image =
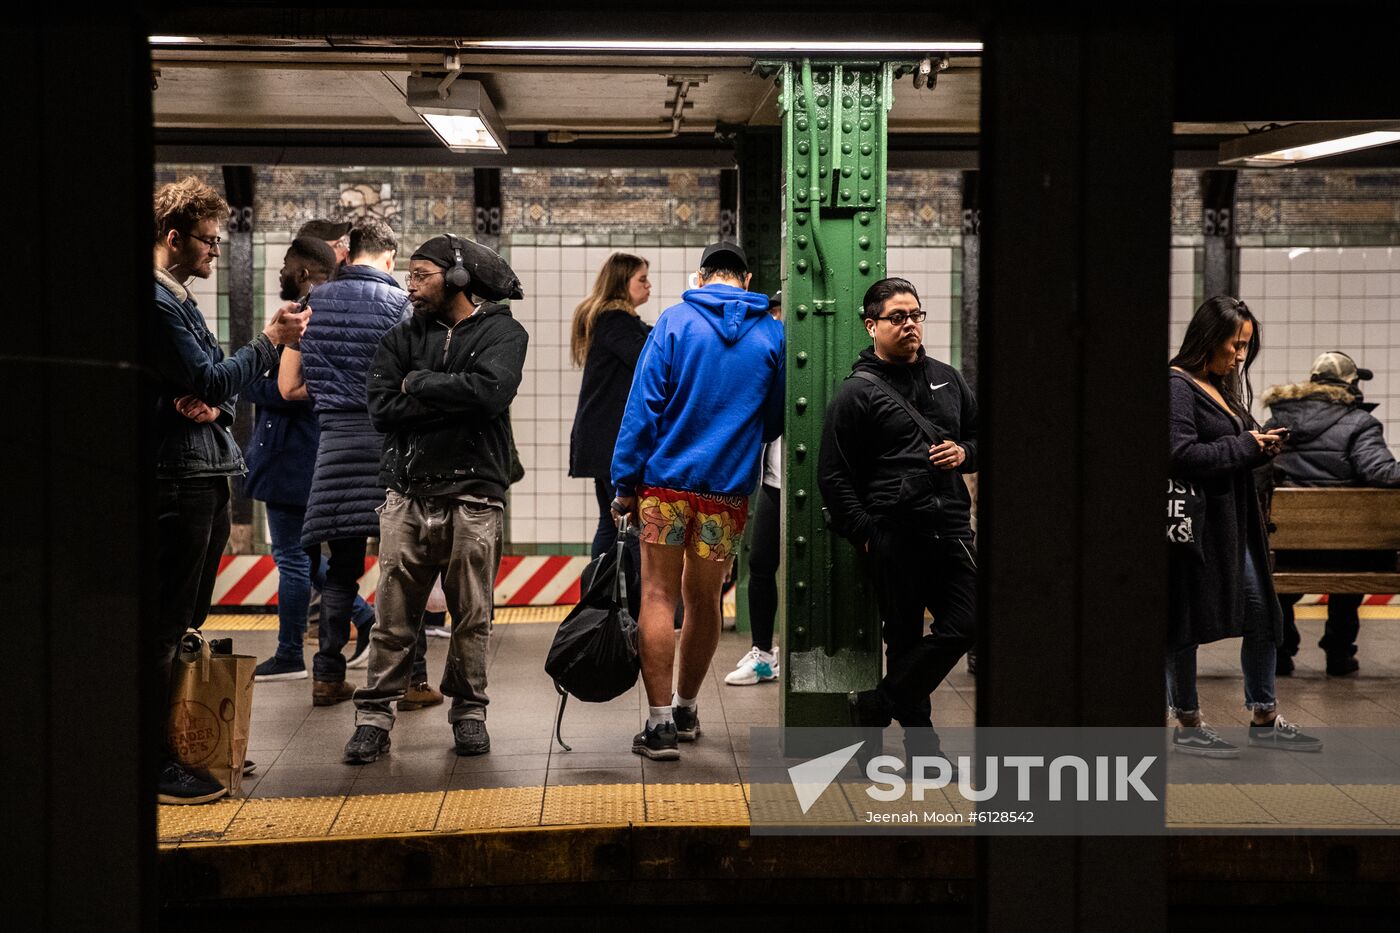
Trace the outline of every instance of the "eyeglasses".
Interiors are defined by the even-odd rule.
[[[191,238],[199,241],[211,248],[219,248],[222,242],[222,237],[218,236],[208,238],[192,233],[185,234]]]
[[[881,321],[887,321],[896,327],[901,326],[908,320],[914,323],[920,323],[925,320],[927,312],[922,310],[910,311],[912,312],[897,311],[885,316],[877,316],[874,320]]]
[[[410,272],[407,276],[407,282],[410,284],[420,284],[424,282],[429,278],[436,275],[444,275],[442,270],[431,272]]]

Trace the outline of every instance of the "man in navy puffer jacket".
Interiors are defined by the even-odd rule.
[[[320,423],[320,441],[302,535],[302,546],[315,547],[328,542],[331,551],[322,594],[319,648],[313,663],[313,704],[323,706],[349,700],[354,690],[346,681],[346,662],[342,650],[348,640],[352,608],[364,570],[367,538],[379,532],[377,508],[383,500],[383,486],[377,481],[383,440],[368,419],[366,386],[369,367],[383,335],[401,321],[408,307],[408,296],[391,273],[399,243],[385,222],[367,217],[352,230],[349,262],[331,281],[311,291],[310,306],[316,320],[297,348],[288,348],[279,371],[279,386],[285,399],[311,398]],[[356,656],[363,655],[369,639],[369,625],[359,626]]]

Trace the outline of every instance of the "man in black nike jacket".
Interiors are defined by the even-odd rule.
[[[851,694],[853,721],[862,726],[886,726],[894,719],[906,727],[931,727],[930,694],[973,644],[976,618],[976,564],[968,488],[960,474],[977,471],[976,400],[957,369],[925,355],[921,325],[925,315],[913,284],[891,277],[872,285],[864,297],[863,318],[873,346],[863,351],[826,412],[819,464],[819,484],[833,528],[866,554],[867,569],[877,594],[886,646],[886,673],[876,689]],[[935,618],[927,633],[922,625],[926,607]]]

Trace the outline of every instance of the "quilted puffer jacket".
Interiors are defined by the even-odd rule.
[[[303,377],[319,418],[320,436],[302,540],[306,546],[337,538],[377,536],[378,530],[376,507],[384,501],[385,488],[378,478],[383,438],[369,421],[366,385],[371,362],[384,335],[400,322],[408,306],[407,295],[390,274],[364,265],[348,265],[331,281],[312,290],[308,301],[313,315],[301,343]]]
[[[366,381],[371,362],[383,336],[402,320],[408,308],[408,296],[390,273],[362,265],[347,265],[330,281],[314,289],[308,298],[312,316],[301,342],[303,374],[307,389],[318,412],[367,410]]]

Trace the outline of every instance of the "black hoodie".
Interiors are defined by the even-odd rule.
[[[379,480],[386,486],[408,496],[469,495],[504,500],[510,481],[512,443],[508,411],[520,385],[529,336],[504,304],[485,303],[473,315],[450,327],[441,317],[415,314],[386,333],[372,362],[368,383],[369,415],[376,429],[385,435]]]
[[[977,404],[969,387],[957,369],[926,356],[921,347],[915,363],[887,363],[866,347],[852,368],[853,373],[865,370],[880,376],[934,425],[939,441],[953,440],[966,450],[966,459],[956,471],[935,469],[929,462],[929,442],[910,416],[877,386],[852,374],[840,385],[826,413],[819,462],[819,485],[835,530],[859,545],[899,532],[924,537],[971,538],[970,497],[961,473],[975,473],[978,465],[976,431]]]

